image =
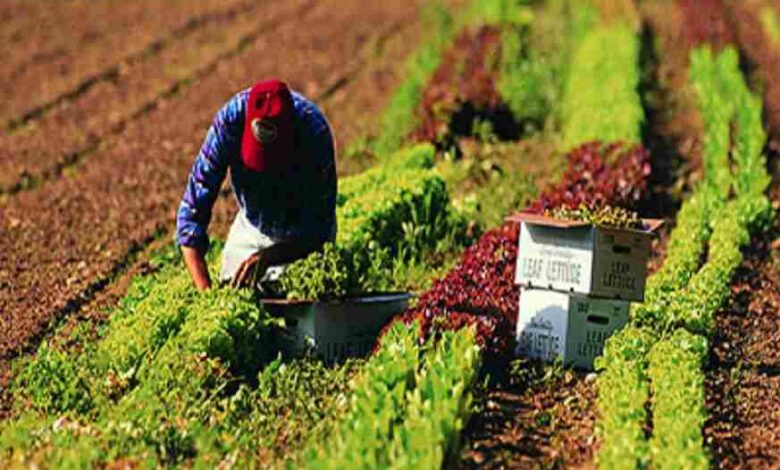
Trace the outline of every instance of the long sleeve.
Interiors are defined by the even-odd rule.
[[[207,230],[212,214],[212,209],[226,175],[230,160],[238,155],[243,127],[243,109],[245,105],[242,94],[238,94],[225,105],[216,115],[190,173],[185,191],[177,213],[177,242],[180,246],[197,247],[205,252],[209,246]]]
[[[297,236],[313,237],[321,241],[332,240],[336,233],[337,169],[334,140],[331,129],[321,110],[313,103],[298,95],[294,95],[299,102],[299,114],[303,130],[302,134],[301,151],[310,158],[306,159],[313,162],[313,168],[307,173],[312,176],[306,178],[306,183],[304,210],[305,214],[302,218],[302,224],[293,231]]]
[[[333,137],[328,127],[315,136],[311,144],[316,155],[316,170],[320,177],[320,198],[314,198],[316,207],[317,219],[316,225],[322,231],[318,234],[324,242],[335,235],[335,214],[337,195],[337,172]]]

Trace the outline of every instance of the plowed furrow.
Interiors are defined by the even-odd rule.
[[[130,121],[140,118],[214,70],[221,62],[238,55],[261,36],[272,34],[278,24],[294,20],[311,5],[293,0],[267,14],[262,14],[264,2],[253,2],[256,7],[248,11],[244,8],[228,12],[201,28],[186,35],[186,40],[168,44],[164,50],[140,58],[137,62],[112,69],[112,78],[99,83],[65,103],[60,104],[30,125],[28,129],[14,133],[6,138],[0,149],[0,192],[11,193],[36,186],[59,175],[65,168],[81,162],[106,145],[106,141],[121,133]]]
[[[8,22],[0,22],[0,41],[4,46],[0,51],[0,99],[4,104],[0,110],[0,128],[7,131],[41,115],[54,106],[71,98],[106,80],[110,80],[122,72],[122,68],[166,48],[170,43],[232,12],[239,12],[250,7],[252,2],[245,0],[173,0],[162,2],[152,0],[95,2],[84,0],[49,2],[11,1],[0,13],[11,18]]]

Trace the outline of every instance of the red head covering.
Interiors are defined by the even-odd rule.
[[[251,170],[259,172],[281,169],[291,163],[293,150],[293,129],[294,107],[291,92],[285,83],[278,80],[260,81],[251,88],[247,105],[245,123],[241,148],[241,157],[246,167]]]

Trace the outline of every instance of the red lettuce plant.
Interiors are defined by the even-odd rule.
[[[477,340],[488,355],[487,360],[512,356],[514,345],[514,331],[518,313],[519,289],[514,282],[515,263],[517,258],[518,224],[508,222],[485,233],[477,243],[465,250],[458,264],[444,277],[435,281],[431,289],[421,294],[416,305],[395,319],[408,324],[416,320],[420,323],[421,343],[441,331],[457,329],[474,324],[477,330]],[[566,205],[577,208],[581,203],[590,206],[602,204],[628,208],[633,208],[645,191],[650,170],[649,154],[641,145],[609,144],[595,142],[582,145],[568,154],[569,167],[559,183],[545,191],[531,208],[535,211],[542,211]]]

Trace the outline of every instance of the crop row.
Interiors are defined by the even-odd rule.
[[[417,306],[404,315],[404,321],[418,320],[425,334],[436,323],[456,312],[457,324],[462,323],[462,316],[472,316],[472,322],[482,326],[477,330],[487,335],[478,335],[481,345],[489,344],[506,354],[517,313],[517,291],[512,278],[513,266],[516,256],[517,226],[509,223],[487,233],[473,246],[466,250],[459,263],[443,278],[435,282],[432,288],[421,295]],[[633,205],[644,190],[649,169],[648,154],[639,146],[617,143],[609,144],[585,143],[568,154],[568,168],[559,184],[542,194],[532,206],[536,211],[567,204],[576,207],[582,203],[593,204]],[[639,130],[643,116],[635,116],[633,121],[610,111],[616,106],[608,86],[612,81],[603,80],[588,82],[592,89],[587,90],[567,88],[564,102],[575,100],[568,95],[588,94],[601,99],[601,108],[609,118],[604,129],[620,126],[620,122],[629,122],[624,126]],[[590,34],[601,35],[601,27],[595,27],[594,10],[590,5],[579,5],[569,10],[572,27],[568,34],[584,40],[572,44],[586,43]],[[611,71],[631,83],[636,77],[638,65],[638,54],[620,55],[626,62],[613,64]],[[576,75],[589,75],[592,71],[584,59],[579,45],[570,55],[574,61],[565,68],[569,72],[568,84],[577,83]],[[574,109],[564,115],[563,128],[578,133],[585,133],[578,126],[586,126],[588,109]],[[624,28],[614,27],[616,37],[623,38]],[[635,91],[630,99],[637,104],[641,101]],[[601,49],[602,55],[611,55],[607,49]]]
[[[637,91],[639,83],[639,38],[631,18],[609,25],[587,28],[587,23],[593,21],[587,3],[578,14],[581,18],[577,22],[585,25],[580,42],[574,50],[562,105],[564,126],[563,133],[563,148],[568,150],[585,142],[596,140],[607,142],[621,141],[628,142],[640,142],[644,113],[640,97]]]
[[[409,389],[402,405],[398,403],[399,390],[385,385],[382,379],[376,378],[380,385],[365,392],[355,392],[350,412],[340,423],[334,437],[309,444],[315,449],[309,453],[313,466],[370,466],[406,466],[430,468],[440,467],[456,448],[458,432],[469,416],[468,402],[471,386],[478,372],[483,349],[506,356],[512,336],[509,318],[516,314],[517,290],[513,282],[513,269],[518,227],[508,224],[485,234],[478,243],[467,249],[456,269],[422,296],[417,307],[386,328],[377,351],[366,366],[367,370],[395,370],[392,363],[399,354],[385,355],[390,339],[396,336],[401,324],[406,324],[423,352],[421,372],[414,374],[414,362],[402,361],[407,367],[405,377],[414,377],[414,382],[396,386]],[[436,306],[434,311],[420,307],[433,299],[446,300],[456,297],[474,302],[461,310]],[[597,171],[589,174],[600,181],[618,179],[617,174]],[[572,179],[561,190],[566,190],[579,183],[583,175],[570,174]],[[604,149],[596,144],[588,155],[598,154]],[[642,173],[646,168],[641,164],[630,167]],[[598,156],[585,163],[602,164]],[[462,284],[453,283],[451,277],[459,275]],[[380,429],[366,427],[365,422],[378,424]],[[331,456],[325,460],[323,449],[328,449]],[[609,182],[606,186],[616,188],[622,185]],[[382,377],[396,377],[395,371]],[[400,415],[400,409],[406,409],[406,416]]]
[[[516,138],[526,125],[531,132],[539,129],[553,113],[553,104],[562,93],[561,73],[568,56],[564,52],[571,44],[553,44],[545,52],[530,48],[537,18],[530,5],[509,0],[471,1],[454,15],[435,5],[427,11],[435,27],[427,44],[419,49],[409,62],[406,80],[393,96],[381,119],[383,126],[373,145],[373,151],[381,156],[400,148],[409,138],[433,142],[445,147],[452,145],[454,134],[470,134],[477,131],[481,120],[487,120],[502,138]],[[551,14],[569,14],[570,5],[568,0],[556,0],[543,7]],[[568,39],[568,30],[558,37]]]
[[[458,331],[465,326],[475,327],[477,344],[486,352],[485,362],[507,358],[513,351],[511,340],[516,319],[519,292],[514,283],[514,266],[517,254],[518,226],[513,223],[507,223],[484,234],[477,243],[466,250],[457,265],[445,277],[434,282],[433,287],[421,295],[417,304],[399,319],[408,325],[419,325],[423,339],[435,338],[452,330]],[[569,168],[561,182],[544,193],[534,206],[538,211],[564,202],[591,205],[606,203],[629,207],[634,205],[646,186],[646,178],[649,172],[648,154],[639,146],[620,144],[608,145],[594,142],[575,149],[568,155]],[[604,88],[591,91],[599,96],[609,96]],[[581,70],[572,65],[570,73],[577,73]],[[639,65],[635,62],[623,65],[635,68]],[[638,130],[640,121],[635,123]]]
[[[288,299],[316,299],[341,298],[358,293],[404,288],[395,280],[404,278],[403,268],[420,263],[431,253],[458,250],[471,241],[466,235],[467,218],[448,207],[448,196],[442,177],[451,185],[459,182],[434,162],[434,149],[428,145],[384,154],[380,166],[341,182],[338,213],[339,235],[335,245],[292,265],[281,281]],[[492,72],[480,71],[477,75],[496,74],[483,80],[488,88],[496,88],[499,74],[504,86],[520,87],[519,80],[528,85],[529,77],[517,72],[518,64],[527,64],[525,42],[531,9],[503,0],[471,2],[455,14],[434,4],[427,14],[435,18],[433,32],[411,61],[408,76],[388,106],[384,120],[391,115],[394,125],[383,129],[377,141],[375,151],[388,152],[402,145],[400,138],[409,139],[414,126],[420,126],[418,101],[404,98],[408,90],[426,88],[426,92],[440,88],[435,77],[444,74],[457,81],[454,90],[464,89],[460,81],[474,82],[470,68],[451,61],[452,57],[463,57],[466,62],[494,68]],[[459,31],[465,33],[479,25],[498,28],[503,38],[518,39],[520,43],[508,40],[499,57],[492,57],[491,50],[478,48],[464,55],[459,43],[451,44]],[[446,98],[435,94],[431,106],[437,109],[450,107]],[[411,121],[399,119],[399,112]],[[447,56],[442,64],[442,54]]]
[[[248,348],[265,342],[261,340],[276,324],[244,294],[218,290],[201,297],[194,293],[183,272],[168,273],[164,268],[157,278],[125,303],[129,314],[116,316],[103,333],[106,339],[83,353],[66,356],[44,345],[39,356],[20,375],[17,384],[20,406],[29,410],[3,430],[6,451],[23,460],[29,456],[61,466],[78,457],[80,464],[129,456],[152,466],[154,462],[175,463],[193,459],[213,459],[231,449],[231,443],[244,421],[238,417],[246,405],[241,383],[251,380],[268,357]],[[410,429],[424,429],[442,445],[431,455],[420,455],[421,462],[439,460],[456,433],[458,418],[462,421],[471,381],[477,368],[474,362],[438,359],[444,352],[422,361],[438,372],[419,372],[418,391],[409,400],[410,409],[426,409],[430,405],[446,412],[443,421],[433,422],[431,415],[417,414],[417,421],[409,421]],[[375,204],[385,202],[370,197],[388,178],[379,171],[363,181],[345,184],[339,217],[352,217],[347,210],[354,205],[374,214]],[[420,200],[411,189],[389,196],[397,207],[410,207],[404,203],[434,200],[442,194],[434,176],[423,171],[407,175],[425,183]],[[379,217],[357,213],[353,229],[346,230],[339,241],[378,234],[378,240],[389,240]],[[36,369],[54,372],[64,393],[51,393],[41,381]],[[380,208],[378,214],[407,214],[414,221],[413,211]],[[441,400],[437,394],[445,389],[461,391]],[[513,263],[501,254],[492,258],[508,267]],[[400,253],[398,244],[378,247]],[[504,269],[502,278],[512,284],[511,273]],[[434,381],[429,389],[420,386]],[[461,319],[473,314],[462,312]],[[512,248],[517,241],[509,239]],[[249,399],[250,404],[263,403]]]
[[[459,432],[469,413],[468,406],[471,386],[478,372],[481,353],[476,346],[475,337],[467,322],[439,335],[418,338],[419,332],[414,323],[407,327],[395,322],[382,337],[375,354],[366,365],[363,376],[368,378],[355,388],[348,414],[337,424],[337,430],[332,437],[310,440],[307,465],[311,467],[341,468],[346,467],[371,468],[387,466],[438,468],[455,449]],[[407,357],[397,347],[399,331],[405,331],[420,355],[421,366],[413,360],[398,361],[398,356]],[[480,9],[491,3],[503,6],[506,2],[481,2]],[[392,165],[391,161],[385,160],[383,165]],[[406,344],[407,339],[401,339],[399,344]],[[365,250],[366,243],[357,244]],[[342,240],[348,244],[351,236]]]
[[[707,351],[707,337],[713,333],[714,314],[730,294],[730,279],[742,258],[740,248],[749,243],[751,235],[766,230],[773,215],[770,203],[764,194],[769,182],[762,151],[765,139],[761,117],[762,105],[749,91],[739,70],[737,53],[730,48],[715,57],[706,47],[692,53],[690,75],[699,97],[699,109],[705,124],[704,179],[679,212],[677,228],[672,232],[665,264],[648,282],[647,301],[632,311],[632,325],[608,341],[605,354],[599,366],[604,371],[599,380],[599,403],[604,443],[599,453],[599,465],[607,469],[619,465],[632,467],[649,463],[661,468],[674,468],[683,465],[694,468],[707,467],[708,459],[701,436],[701,428],[705,418],[703,365]],[[652,438],[647,443],[644,428],[650,419],[653,429]],[[652,416],[648,416],[645,405],[649,400]],[[708,259],[700,267],[700,259],[705,253]],[[632,374],[632,380],[624,380],[626,372]]]
[[[85,466],[129,455],[141,461],[175,463],[193,454],[196,447],[204,447],[212,437],[203,426],[208,420],[214,402],[224,397],[232,382],[241,377],[252,378],[269,359],[270,351],[265,348],[278,321],[268,316],[256,303],[250,293],[216,289],[203,294],[196,293],[182,273],[169,277],[165,268],[151,283],[140,283],[115,320],[108,324],[105,342],[87,345],[83,353],[64,353],[44,345],[14,381],[19,416],[4,427],[0,439],[5,453],[18,463],[45,462],[52,466]],[[138,292],[151,284],[155,287],[146,294]]]
[[[495,1],[486,2],[470,1],[459,14],[454,15],[438,2],[431,3],[423,13],[431,26],[429,37],[408,60],[404,81],[394,92],[380,118],[380,132],[373,145],[374,152],[382,157],[392,153],[404,145],[407,137],[414,129],[418,122],[414,111],[418,106],[423,89],[432,74],[440,64],[444,53],[456,34],[467,24],[480,22],[485,11],[489,11]],[[484,8],[479,4],[484,3]]]
[[[340,422],[335,433],[321,442],[311,441],[306,460],[306,468],[439,468],[457,447],[457,439],[468,412],[470,401],[470,391],[479,370],[480,355],[472,329],[464,328],[456,332],[450,331],[420,346],[416,327],[397,323],[382,338],[377,352],[357,378],[348,413]]]

